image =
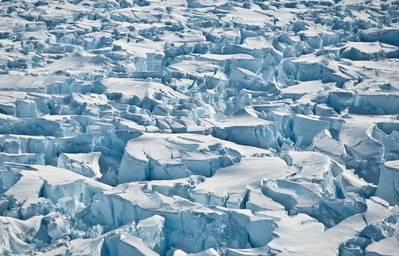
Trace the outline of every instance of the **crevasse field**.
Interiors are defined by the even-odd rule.
[[[14,0],[0,0],[0,255],[43,256],[185,256],[331,256],[399,256],[399,0],[167,0]]]

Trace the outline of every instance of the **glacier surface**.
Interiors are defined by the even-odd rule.
[[[343,256],[399,256],[399,1],[393,0],[167,0],[21,0],[17,1],[1,0],[0,5],[0,255],[161,256],[294,256],[338,255]]]

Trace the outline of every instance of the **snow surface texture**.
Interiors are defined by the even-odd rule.
[[[352,256],[399,255],[399,2],[392,0],[276,0],[271,1],[189,0],[70,0],[58,1],[28,0],[4,1],[0,2],[0,255],[45,255],[116,256],[159,255],[176,256],[333,255]]]

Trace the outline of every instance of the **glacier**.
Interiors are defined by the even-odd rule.
[[[168,0],[21,0],[17,1],[1,0],[0,5],[0,255],[155,256],[311,256],[328,255],[351,256],[397,256],[399,251],[399,2],[395,0]]]

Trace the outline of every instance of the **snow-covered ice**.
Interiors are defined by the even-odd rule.
[[[2,0],[0,4],[0,255],[74,255],[123,256],[127,255],[210,256],[338,255],[343,256],[399,255],[399,2],[394,0],[276,0],[270,1],[240,0],[28,0],[12,1]]]

